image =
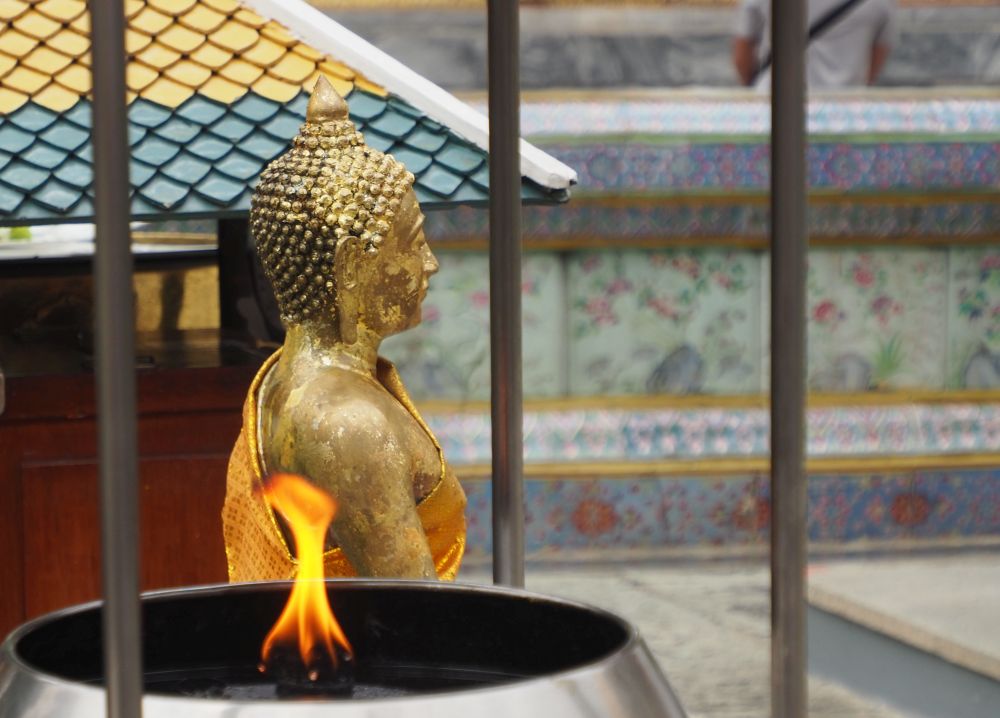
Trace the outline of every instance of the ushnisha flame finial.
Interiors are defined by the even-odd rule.
[[[320,75],[315,84],[307,108],[306,121],[312,123],[321,123],[338,120],[348,119],[348,108],[345,101],[324,76]]]

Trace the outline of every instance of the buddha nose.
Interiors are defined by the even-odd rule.
[[[439,263],[435,256],[428,246],[425,248],[424,269],[428,276],[435,274],[439,269]]]

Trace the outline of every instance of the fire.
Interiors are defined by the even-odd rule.
[[[292,474],[273,474],[265,482],[264,495],[269,504],[286,519],[293,535],[298,561],[298,571],[287,605],[262,644],[262,667],[269,667],[276,648],[292,649],[296,646],[310,680],[316,681],[320,674],[319,666],[327,659],[334,668],[338,663],[336,644],[351,658],[352,649],[330,607],[324,582],[323,549],[327,529],[336,514],[337,504],[331,496],[302,477]]]

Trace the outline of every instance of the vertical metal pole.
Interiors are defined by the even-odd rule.
[[[93,85],[92,126],[95,190],[96,241],[94,264],[97,330],[96,352],[104,607],[103,636],[108,717],[113,718],[136,718],[141,715],[142,681],[138,563],[138,506],[133,294],[132,289],[132,260],[129,232],[129,190],[124,31],[124,7],[121,0],[90,0]]]
[[[490,299],[493,532],[493,571],[495,583],[518,587],[524,586],[524,528],[521,351],[521,246],[519,118],[519,17],[517,0],[488,0],[487,18],[488,52],[490,199]]]
[[[805,584],[807,545],[806,518],[806,481],[804,470],[805,414],[805,277],[806,267],[805,76],[806,3],[801,0],[772,0],[772,16],[771,193],[771,480],[772,504],[771,569],[772,652],[771,673],[773,718],[804,718],[807,714]]]

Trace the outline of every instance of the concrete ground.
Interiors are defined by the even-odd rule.
[[[706,563],[693,564],[626,564],[528,567],[526,584],[530,590],[582,601],[612,610],[635,623],[660,663],[691,718],[764,718],[770,715],[769,702],[769,575],[765,563]],[[903,718],[902,714],[829,682],[811,678],[809,686],[810,717],[815,718]],[[462,581],[489,583],[489,575],[480,571],[463,571]]]

